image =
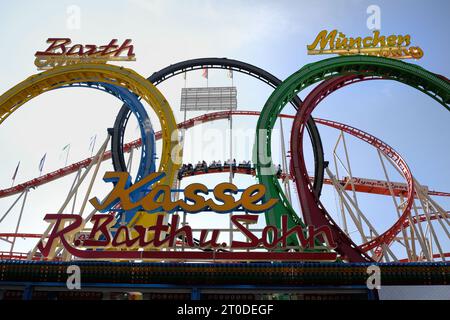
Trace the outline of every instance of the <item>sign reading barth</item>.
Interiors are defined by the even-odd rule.
[[[48,38],[47,41],[50,45],[45,51],[37,51],[35,54],[35,64],[38,68],[38,70],[48,70],[58,66],[61,66],[84,63],[106,63],[109,61],[135,61],[134,47],[131,43],[132,39],[127,39],[119,46],[118,39],[112,39],[108,44],[100,46],[93,44],[77,44],[69,46],[73,41],[69,38]],[[126,52],[126,56],[122,54]]]

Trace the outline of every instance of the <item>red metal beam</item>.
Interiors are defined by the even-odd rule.
[[[0,233],[0,238],[8,238],[12,237],[21,238],[42,238],[43,235],[41,234],[20,233],[19,233]]]
[[[294,176],[304,219],[306,224],[317,226],[327,225],[331,228],[334,238],[340,245],[335,249],[346,259],[350,261],[360,261],[368,258],[367,252],[375,248],[375,260],[381,259],[384,245],[389,246],[409,216],[414,199],[414,186],[412,174],[403,158],[391,147],[379,139],[363,131],[350,126],[329,120],[325,120],[329,126],[341,130],[358,138],[377,148],[386,156],[391,159],[404,176],[408,186],[405,206],[399,219],[387,230],[379,236],[359,246],[339,227],[311,190],[311,184],[307,172],[303,152],[303,135],[306,122],[320,102],[332,93],[341,88],[357,82],[381,79],[371,76],[369,71],[368,76],[362,75],[350,75],[332,78],[321,83],[310,92],[297,112],[292,126],[291,137],[291,170]]]

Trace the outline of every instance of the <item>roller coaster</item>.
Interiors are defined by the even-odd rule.
[[[251,175],[266,188],[266,199],[277,199],[277,204],[264,213],[267,225],[283,228],[282,217],[287,216],[288,227],[327,226],[338,246],[329,249],[337,254],[338,262],[327,264],[300,264],[285,267],[295,271],[304,268],[346,268],[342,265],[390,264],[403,265],[422,270],[433,264],[447,270],[443,273],[436,268],[431,272],[441,279],[435,282],[449,284],[449,212],[440,206],[437,197],[450,197],[450,192],[430,190],[418,182],[401,154],[377,137],[349,125],[326,119],[313,118],[311,114],[318,104],[335,91],[355,83],[373,80],[391,80],[403,83],[429,96],[450,111],[450,81],[444,76],[435,74],[413,64],[386,58],[356,55],[332,58],[306,65],[283,81],[264,70],[245,62],[223,58],[206,58],[183,61],[164,68],[146,79],[131,70],[107,64],[80,64],[56,67],[28,78],[0,96],[0,124],[20,107],[33,98],[51,90],[69,88],[88,88],[103,91],[116,97],[124,103],[117,116],[113,128],[108,129],[108,137],[98,150],[96,155],[11,187],[0,190],[0,199],[18,196],[8,210],[0,216],[0,225],[22,198],[24,204],[30,190],[53,182],[64,177],[75,174],[74,182],[58,213],[65,213],[69,204],[88,175],[93,172],[92,179],[79,213],[87,221],[95,212],[84,216],[88,198],[102,162],[111,161],[116,172],[128,172],[130,167],[125,160],[125,154],[141,149],[139,167],[133,181],[126,182],[129,189],[152,172],[165,172],[160,184],[172,186],[176,190],[180,189],[181,181],[194,176],[227,173],[232,177],[236,174]],[[222,69],[243,73],[271,86],[274,90],[260,111],[224,111],[208,113],[177,123],[169,104],[156,86],[172,77],[200,69]],[[185,131],[200,124],[246,116],[257,117],[254,152],[254,159],[243,164],[229,161],[219,165],[194,166],[183,162],[183,142]],[[38,281],[33,268],[49,268],[53,270],[41,281],[58,282],[56,269],[74,261],[87,267],[98,264],[98,268],[122,268],[118,277],[127,283],[138,283],[134,280],[124,280],[127,268],[139,268],[140,262],[132,261],[102,264],[95,262],[81,262],[62,247],[57,247],[52,257],[41,256],[37,244],[27,252],[14,252],[15,238],[39,239],[41,243],[48,240],[51,228],[39,233],[18,232],[23,211],[23,204],[15,231],[0,232],[0,240],[11,245],[11,250],[0,252],[1,281]],[[352,176],[345,141],[345,134],[357,139],[376,149],[386,177],[381,180],[373,180]],[[358,205],[357,197],[358,193],[373,194],[392,198],[396,220],[386,231],[379,231]],[[274,171],[271,133],[277,121],[288,118],[292,123],[290,142],[290,164]],[[324,152],[317,124],[340,131],[338,143],[343,142],[345,149],[348,176],[340,176],[337,170],[338,162],[343,163],[334,150],[334,174],[329,161],[324,160]],[[122,211],[120,203],[114,202],[105,212],[115,216],[114,231],[122,225],[152,227],[159,215],[167,216],[166,212],[148,213],[142,210]],[[339,197],[340,210],[331,214],[321,201],[323,185],[330,186]],[[304,128],[309,133],[314,159],[314,173],[308,172],[304,154]],[[125,133],[131,114],[138,119],[141,138],[126,143]],[[141,99],[151,106],[161,125],[161,131],[154,132],[150,118],[142,104]],[[273,273],[271,284],[277,283],[274,279],[291,284],[296,282],[295,277],[286,277],[284,269]],[[389,164],[404,178],[406,182],[391,182],[384,162]],[[173,265],[191,270],[194,279],[201,278],[199,268],[182,260]],[[186,243],[184,237],[178,237],[175,247],[162,250],[185,251]],[[271,269],[268,264],[243,267],[240,279],[244,281],[249,268]],[[318,82],[302,102],[298,95],[301,91]],[[290,193],[291,188],[297,192],[300,210],[296,210]],[[211,270],[233,267],[217,259]],[[28,271],[17,277],[14,270],[16,265],[25,265]],[[297,114],[282,114],[283,108],[290,102]],[[132,194],[131,200],[136,201],[148,190],[144,188]],[[291,237],[287,246],[294,248],[299,245],[298,239]],[[162,154],[156,154],[156,143],[162,139]],[[359,235],[356,239],[349,230],[350,223],[355,227]],[[151,270],[159,269],[159,264],[143,264]],[[327,280],[304,280],[299,282],[311,284]],[[404,281],[411,283],[419,283],[416,277]],[[392,250],[393,244],[399,244],[401,249]],[[362,268],[355,277],[362,278]],[[235,230],[224,228],[232,235]],[[354,281],[343,279],[340,284]],[[159,169],[154,165],[159,157]],[[211,281],[223,281],[214,276]],[[111,150],[106,149],[111,141]],[[440,271],[444,278],[437,276]]]

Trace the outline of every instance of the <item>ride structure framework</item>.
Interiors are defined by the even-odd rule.
[[[277,199],[279,203],[265,212],[266,224],[281,228],[281,216],[288,215],[288,227],[325,226],[330,229],[338,247],[328,249],[337,253],[340,262],[365,264],[382,262],[409,263],[443,262],[447,273],[439,282],[448,284],[448,270],[446,246],[450,237],[448,214],[433,197],[449,197],[450,193],[429,190],[419,183],[400,154],[385,142],[362,130],[331,120],[312,118],[312,113],[319,103],[336,90],[355,83],[372,80],[394,80],[410,86],[431,97],[450,111],[450,83],[448,79],[411,64],[386,58],[362,56],[345,56],[328,59],[307,65],[283,81],[257,67],[240,61],[221,58],[205,58],[184,61],[162,69],[146,79],[131,70],[106,64],[80,64],[55,68],[29,78],[15,86],[0,97],[0,124],[21,106],[34,97],[53,89],[71,87],[87,87],[101,90],[114,95],[124,102],[108,137],[94,156],[31,180],[0,191],[0,199],[19,194],[12,205],[0,218],[0,224],[18,203],[23,200],[15,232],[0,232],[0,240],[11,244],[10,252],[0,252],[1,265],[6,276],[0,281],[14,281],[12,270],[17,263],[5,260],[28,260],[27,267],[47,266],[51,268],[53,262],[70,261],[80,263],[61,246],[57,246],[51,257],[44,257],[38,253],[36,245],[29,253],[14,252],[15,240],[20,237],[47,241],[51,227],[41,233],[18,232],[30,189],[45,185],[76,172],[73,184],[58,213],[64,213],[71,201],[73,214],[78,190],[92,168],[94,173],[78,214],[83,215],[94,182],[102,162],[111,158],[115,170],[121,172],[130,171],[133,149],[142,148],[140,165],[134,184],[155,170],[166,174],[159,184],[179,188],[181,180],[198,175],[228,172],[231,176],[237,173],[255,176],[267,189],[265,200]],[[261,111],[223,111],[204,114],[177,124],[168,102],[155,86],[176,75],[205,68],[225,69],[244,73],[268,84],[275,89]],[[233,116],[258,116],[253,164],[245,166],[235,164],[180,171],[183,154],[184,131],[199,124],[225,119],[231,120]],[[353,177],[344,134],[357,138],[376,148],[385,175],[384,180],[376,181]],[[378,232],[358,204],[356,193],[384,195],[392,198],[397,219],[385,232]],[[273,173],[271,133],[277,120],[288,119],[293,121],[290,139],[290,151],[286,152],[283,134],[281,141],[283,158],[291,157],[290,164],[284,163],[281,171]],[[336,146],[342,142],[345,152],[345,162],[333,150],[335,174],[326,162],[317,124],[337,129],[340,133]],[[150,214],[141,210],[119,214],[113,232],[121,225],[153,227],[159,214]],[[341,220],[338,224],[320,201],[323,184],[333,187],[339,198],[340,211],[335,214]],[[125,129],[132,113],[136,116],[140,125],[141,138],[125,144]],[[305,127],[309,133],[314,157],[314,174],[308,173],[303,151]],[[148,115],[140,102],[140,98],[153,108],[161,125],[161,131],[154,132]],[[386,161],[405,178],[406,183],[391,183],[385,164]],[[295,211],[290,193],[292,181],[297,193],[301,212]],[[185,252],[186,237],[178,237],[175,247],[162,249]],[[159,169],[155,169],[155,141],[162,139]],[[298,96],[300,91],[320,81],[302,102]],[[348,220],[356,227],[361,241],[354,240],[349,230]],[[288,102],[296,109],[296,115],[280,114]],[[390,247],[395,243],[404,247],[404,256],[400,257]],[[296,250],[298,239],[290,236],[287,250]],[[116,202],[106,210],[115,215],[121,204]],[[338,161],[349,176],[341,177],[338,168]],[[221,229],[230,233],[230,240],[237,230],[230,227]],[[34,276],[20,275],[28,281],[37,281]],[[293,265],[292,270],[300,270],[306,266]],[[125,153],[131,153],[128,163],[125,162]],[[256,233],[262,233],[262,229],[248,228]],[[294,276],[287,282],[294,283],[299,279]],[[360,283],[363,278],[359,275],[353,281]],[[418,283],[416,278],[409,278],[409,283]],[[87,216],[86,221],[95,214],[95,209]],[[83,234],[92,230],[84,225]],[[85,263],[82,267],[89,268],[95,264]],[[233,249],[227,246],[220,255]],[[61,281],[50,276],[46,281]],[[111,151],[106,150],[111,139]],[[221,259],[212,259],[217,264]]]

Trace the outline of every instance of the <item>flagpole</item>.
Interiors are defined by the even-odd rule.
[[[39,167],[40,172],[39,177],[42,175],[43,168],[45,163],[46,155],[46,153],[45,153],[40,162]]]
[[[207,67],[206,66],[203,70],[203,72],[202,76],[206,78],[207,84],[207,89],[209,86],[209,71]]]
[[[232,184],[233,182],[233,152],[232,127],[233,129],[232,122],[232,113],[233,109],[232,102],[230,99],[230,103],[229,124],[229,132],[230,146],[229,144],[230,150],[229,149],[230,157],[230,168],[229,183]],[[230,247],[233,242],[234,235],[233,234],[233,226],[234,226],[232,222],[232,212],[229,213],[230,221],[229,227],[230,229],[229,239]],[[231,76],[232,88],[233,86],[233,74],[231,68],[229,71],[229,76]]]
[[[187,214],[183,209],[182,224],[183,227],[187,225]],[[184,144],[186,128],[182,128],[181,131],[182,142],[182,146],[184,149]],[[184,87],[186,90],[187,86],[187,75],[185,71],[184,76]],[[184,123],[186,122],[187,118],[187,109],[185,106],[184,111]],[[185,235],[183,235],[182,242],[183,240],[182,249],[180,250],[184,251],[185,249]],[[181,189],[181,180],[178,180],[178,189]],[[178,210],[177,213],[179,215]]]
[[[96,136],[95,134],[93,141],[91,141],[92,146],[91,151],[91,157],[93,156],[93,152],[95,147],[96,140]]]
[[[11,188],[13,187],[15,182],[18,171],[20,165],[20,161],[19,161],[14,172],[14,174],[12,178],[12,183]]]

